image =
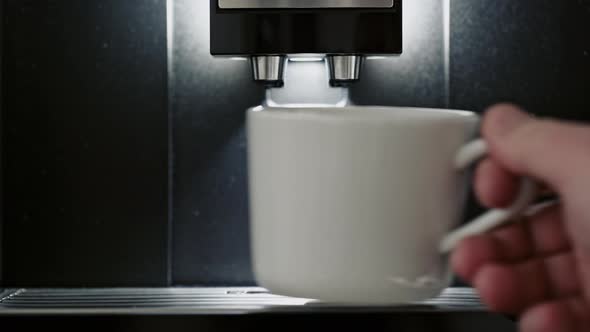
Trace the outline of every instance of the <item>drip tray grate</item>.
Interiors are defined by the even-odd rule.
[[[427,301],[405,306],[391,307],[364,307],[338,306],[302,299],[273,295],[260,288],[116,288],[94,289],[23,289],[7,289],[0,294],[0,315],[57,315],[104,315],[120,314],[125,315],[175,315],[277,313],[353,312],[386,312],[483,311],[484,307],[478,297],[471,288],[449,288],[438,297]]]

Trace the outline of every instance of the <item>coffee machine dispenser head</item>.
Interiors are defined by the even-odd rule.
[[[289,59],[302,60],[326,59],[331,86],[345,85],[359,80],[363,61],[366,56],[378,56],[399,55],[402,51],[402,0],[211,0],[211,54],[215,56],[246,57],[251,59],[254,80],[273,87],[283,86],[286,65]]]

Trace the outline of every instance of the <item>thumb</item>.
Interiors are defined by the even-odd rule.
[[[590,127],[570,123],[547,120],[536,119],[525,113],[516,106],[508,104],[500,104],[489,109],[484,118],[482,132],[484,137],[489,144],[491,157],[513,174],[530,176],[547,184],[559,193],[563,193],[570,184],[581,179],[590,177]]]

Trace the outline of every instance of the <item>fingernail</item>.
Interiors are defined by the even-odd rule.
[[[493,130],[497,135],[503,136],[508,134],[512,132],[516,129],[524,124],[532,118],[529,115],[516,107],[511,105],[500,105],[490,109],[489,120],[492,124]]]

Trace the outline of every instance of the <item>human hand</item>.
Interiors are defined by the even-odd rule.
[[[518,222],[501,228],[484,235],[474,236],[463,241],[453,253],[451,261],[456,272],[477,289],[484,303],[492,310],[504,313],[519,315],[521,332],[590,331],[590,126],[547,120],[533,119],[511,104],[493,106],[484,117],[482,132],[490,147],[490,156],[479,165],[476,173],[475,190],[482,203],[489,207],[505,207],[511,203],[518,189],[518,176],[529,176],[543,183],[560,197],[559,203],[542,209]]]

